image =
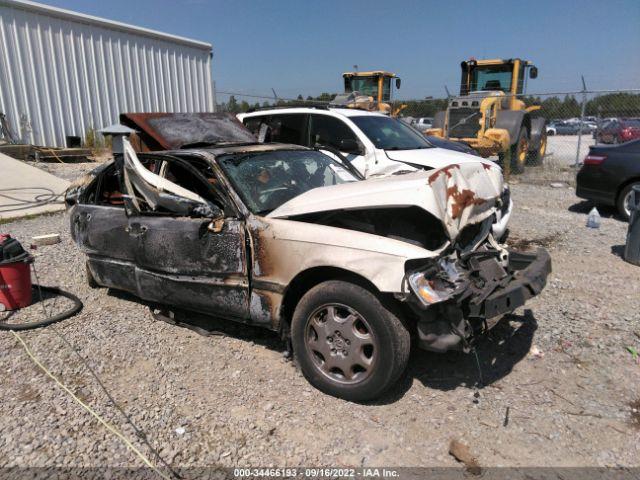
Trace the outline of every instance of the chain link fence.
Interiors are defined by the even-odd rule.
[[[579,91],[520,95],[515,98],[524,103],[524,107],[530,109],[529,115],[533,118],[540,117],[545,119],[547,142],[544,154],[544,164],[552,163],[561,166],[567,166],[580,163],[587,154],[589,147],[597,143],[614,144],[640,138],[640,89],[627,91]],[[433,124],[437,112],[445,110],[450,102],[457,101],[456,107],[462,108],[462,99],[450,98],[401,101],[403,107],[401,115],[406,119],[422,129],[425,125]],[[487,97],[487,95],[465,97],[469,114],[466,119],[466,123],[477,123],[479,119],[474,117],[469,118]],[[510,96],[505,96],[501,106],[509,108]],[[466,133],[470,136],[474,129],[470,128]]]
[[[546,142],[542,163],[543,168],[569,167],[581,163],[591,146],[597,144],[616,144],[640,138],[640,89],[632,90],[591,91],[587,90],[519,95],[514,99],[507,95],[501,98],[499,109],[509,109],[513,100],[518,100],[520,106],[529,109],[530,118],[541,117],[545,119]],[[422,131],[438,126],[437,114],[447,109],[454,101],[458,101],[456,108],[466,108],[465,115],[456,115],[456,122],[462,121],[466,128],[462,129],[457,125],[455,130],[464,133],[465,138],[477,136],[479,131],[494,127],[493,120],[488,120],[479,113],[485,99],[490,98],[491,94],[487,92],[477,96],[421,99],[407,100],[395,100],[391,102],[392,111],[400,110],[399,116]],[[228,101],[218,105],[219,110],[237,112],[260,108],[330,104],[335,94],[324,93],[316,97],[278,98],[256,95],[246,95],[236,92],[217,92],[230,95]],[[497,159],[497,154],[488,158]]]

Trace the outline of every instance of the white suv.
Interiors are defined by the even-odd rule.
[[[294,108],[278,108],[238,114],[238,118],[248,129],[257,134],[262,131],[265,137],[265,141],[294,144],[313,147],[327,147],[337,150],[366,178],[401,174],[421,170],[437,169],[453,164],[480,162],[487,165],[495,165],[491,161],[467,154],[433,146],[415,129],[398,120],[379,113],[347,108],[330,108],[298,107]],[[494,235],[498,240],[505,234],[512,208],[508,187],[504,187],[503,205],[493,226]]]

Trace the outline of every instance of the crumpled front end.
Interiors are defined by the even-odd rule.
[[[489,237],[480,247],[465,251],[457,251],[427,261],[421,266],[409,261],[406,278],[411,293],[406,299],[417,317],[417,331],[421,348],[439,352],[455,349],[469,351],[477,336],[495,325],[501,316],[513,311],[541,292],[551,271],[551,259],[549,253],[541,247],[534,253],[522,253],[505,249]]]

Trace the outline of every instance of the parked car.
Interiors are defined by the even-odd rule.
[[[137,153],[125,139],[123,153],[71,186],[64,197],[69,210],[71,235],[87,259],[87,275],[91,285],[127,291],[160,308],[201,312],[278,331],[289,344],[306,379],[321,391],[353,401],[374,399],[395,383],[407,366],[412,337],[421,348],[441,352],[457,348],[468,352],[474,342],[493,322],[486,321],[514,310],[543,289],[551,267],[549,254],[542,248],[532,255],[510,251],[491,238],[491,225],[503,191],[502,174],[497,166],[479,162],[464,162],[425,172],[363,180],[358,172],[315,149],[289,144],[259,144],[249,133],[220,114],[202,114],[190,125],[185,116],[177,117],[179,125],[171,125],[171,114],[145,115],[144,124],[155,140],[172,148],[165,152]],[[194,133],[207,133],[199,141]]]
[[[635,185],[640,185],[640,140],[634,140],[623,144],[611,146],[599,145],[591,146],[588,154],[583,161],[583,165],[577,174],[576,195],[602,205],[615,206],[622,217],[628,221],[630,214],[631,189]]]
[[[479,162],[488,166],[495,166],[495,162],[450,149],[441,148],[432,144],[416,129],[397,119],[375,112],[345,108],[316,108],[305,107],[262,110],[238,115],[238,117],[254,134],[258,134],[263,126],[268,127],[267,141],[290,143],[313,147],[317,145],[325,146],[337,150],[366,178],[395,175],[420,170],[436,169],[455,163]],[[503,196],[504,208],[497,213],[496,222],[493,228],[494,236],[499,239],[505,235],[512,208],[509,192],[506,187]]]
[[[409,125],[413,126],[415,124],[416,120],[417,119],[411,116],[405,116],[403,117],[399,117],[399,119]]]
[[[595,137],[597,143],[617,144],[640,138],[640,119],[615,119],[604,123],[601,127],[596,130]]]
[[[420,131],[423,132],[428,129],[432,128],[433,122],[433,117],[419,117],[421,118],[417,118],[413,125],[416,128]]]
[[[577,135],[580,129],[580,123],[558,121],[560,122],[551,122],[547,127],[547,135]]]

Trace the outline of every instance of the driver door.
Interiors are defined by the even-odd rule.
[[[152,193],[154,188],[151,184],[140,184],[145,180],[129,169],[130,182],[124,188],[131,188],[129,195],[138,197],[137,205],[129,204],[129,235],[136,241],[136,277],[139,296],[147,300],[198,311],[211,315],[216,315],[244,320],[248,318],[249,306],[249,288],[246,261],[245,231],[244,223],[235,212],[228,208],[229,202],[211,187],[215,179],[207,178],[193,167],[198,163],[206,165],[206,160],[199,158],[182,159],[168,156],[153,155],[154,161],[150,162],[159,177],[170,184],[167,188],[176,185],[192,194],[189,198],[171,194],[170,199],[157,202],[155,208],[142,198],[140,189],[148,187]],[[199,198],[207,204],[193,205],[194,198]],[[192,168],[185,167],[185,163],[189,164]]]
[[[365,147],[352,130],[346,123],[339,119],[328,115],[318,114],[310,114],[309,135],[310,140],[309,145],[312,147],[321,146],[327,146],[337,150],[366,178],[370,162],[375,162],[375,157],[371,151],[368,155]],[[339,162],[343,161],[328,150],[322,152],[327,154]]]

